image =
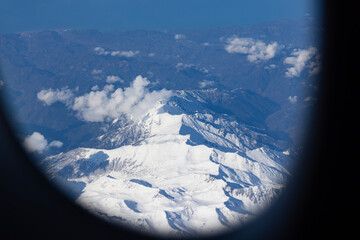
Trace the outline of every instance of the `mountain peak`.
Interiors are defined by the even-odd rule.
[[[158,104],[139,120],[132,120],[127,118],[119,119],[111,124],[112,130],[99,137],[101,144],[119,142],[108,149],[100,148],[80,148],[64,153],[46,158],[43,163],[55,181],[70,186],[69,183],[83,184],[82,189],[76,196],[78,202],[93,212],[108,220],[117,218],[119,223],[144,231],[164,235],[179,234],[183,236],[205,235],[215,231],[225,230],[233,226],[245,223],[278,196],[289,175],[288,166],[292,159],[283,153],[264,143],[273,141],[242,124],[225,114],[216,113],[205,107],[209,104],[199,95],[210,90],[200,91],[179,91],[165,104]],[[120,142],[126,132],[132,134],[134,142]]]

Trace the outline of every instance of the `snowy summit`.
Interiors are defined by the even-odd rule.
[[[187,236],[212,234],[240,225],[254,218],[279,195],[290,173],[288,169],[291,159],[284,151],[282,143],[260,133],[244,124],[238,122],[226,114],[220,114],[213,112],[207,95],[218,90],[203,90],[201,91],[178,91],[165,103],[157,102],[154,107],[139,119],[128,119],[127,127],[134,135],[133,142],[129,144],[118,143],[119,147],[110,149],[78,148],[68,152],[46,158],[43,162],[52,178],[81,186],[82,190],[75,201],[105,219],[153,234],[159,234],[165,236]],[[124,120],[111,122],[115,133],[124,132]],[[99,137],[102,141],[112,143],[120,140],[109,132]]]

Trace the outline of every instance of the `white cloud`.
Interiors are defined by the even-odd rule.
[[[178,70],[176,71],[180,71],[190,69],[194,69],[201,72],[206,74],[209,73],[209,70],[204,67],[197,66],[193,64],[177,63],[178,64],[174,67]]]
[[[37,132],[34,132],[33,134],[25,138],[24,143],[23,143],[25,148],[30,152],[35,152],[42,153],[48,144],[48,143],[44,136],[41,134]]]
[[[252,38],[244,38],[232,37],[234,38],[229,38],[227,41],[228,45],[225,46],[225,50],[229,53],[238,53],[247,55],[247,60],[251,62],[257,62],[261,60],[268,60],[274,57],[279,47],[277,42],[272,42],[274,43],[267,44],[260,40],[256,40]]]
[[[110,53],[109,51],[105,51],[105,49],[101,47],[95,47],[93,50],[95,54],[100,55],[109,55]]]
[[[183,70],[195,67],[197,67],[193,64],[187,64],[181,63],[177,63],[175,67],[176,69],[180,71],[181,70]]]
[[[204,80],[199,82],[199,87],[201,88],[205,88],[213,85],[216,83],[213,81],[208,80]]]
[[[99,74],[103,72],[102,71],[101,69],[93,69],[91,73],[93,75]]]
[[[95,47],[94,49],[94,53],[98,55],[102,55],[119,56],[124,56],[129,58],[134,56],[140,53],[141,52],[137,50],[135,51],[129,50],[131,51],[108,51],[101,47]]]
[[[50,105],[57,101],[64,102],[62,103],[69,104],[69,102],[73,97],[74,96],[73,92],[66,87],[62,89],[52,90],[51,88],[46,90],[42,90],[37,94],[37,98],[41,101],[43,101],[46,105]]]
[[[96,91],[99,90],[99,86],[97,85],[93,86],[91,89],[92,91]]]
[[[149,52],[148,57],[154,57],[155,55],[155,53],[150,53]]]
[[[69,93],[66,98],[53,97],[63,90],[43,90],[37,94],[48,105],[50,105],[56,101],[60,101],[66,104],[68,108],[76,112],[78,117],[83,121],[94,122],[102,122],[116,119],[122,115],[128,115],[137,118],[144,114],[145,114],[159,102],[166,102],[171,96],[173,92],[165,89],[150,92],[146,87],[151,83],[140,75],[135,78],[130,87],[124,88],[125,89],[119,88],[115,89],[113,84],[109,84],[104,86],[103,90],[99,90],[98,86],[94,86],[90,92],[81,96],[75,97],[69,89],[64,89]],[[63,96],[60,93],[59,96]]]
[[[270,64],[269,66],[265,66],[264,69],[268,69],[267,70],[276,68],[278,66],[274,64]]]
[[[55,140],[51,142],[48,146],[49,147],[54,147],[59,148],[63,146],[63,143],[60,141]]]
[[[307,96],[304,100],[304,102],[309,102],[316,101],[316,98],[309,96],[308,98]]]
[[[314,47],[309,47],[311,48],[300,50],[294,50],[291,55],[293,55],[284,59],[284,64],[292,65],[292,67],[287,68],[287,72],[286,70],[285,75],[287,77],[298,77],[305,67],[309,67],[309,73],[312,75],[318,73],[320,69],[320,63],[319,56],[317,55],[317,49]],[[307,65],[307,63],[316,55],[315,59],[316,60]]]
[[[113,56],[122,56],[129,57],[127,58],[133,57],[141,52],[137,50],[138,51],[133,51],[129,50],[131,51],[112,51],[110,55]]]
[[[146,113],[160,101],[166,101],[172,94],[172,92],[164,89],[159,91],[154,91],[150,92],[146,87],[150,82],[141,76],[137,76],[130,87],[122,89],[118,88],[115,90],[113,85],[106,85],[102,91],[92,91],[82,96],[76,97],[71,107],[72,110],[76,111],[79,118],[85,121],[94,122],[101,122],[115,119],[123,115],[129,115],[136,118]]]
[[[289,100],[291,104],[295,104],[298,100],[298,96],[289,96],[288,99]]]
[[[34,152],[41,153],[51,147],[55,147],[59,148],[62,147],[63,143],[59,141],[52,141],[49,145],[47,139],[41,134],[38,132],[33,132],[33,133],[25,138],[23,144],[26,150],[30,152]]]
[[[177,40],[186,39],[186,36],[183,34],[175,34],[174,38]]]
[[[118,76],[110,75],[112,76],[107,76],[106,81],[108,83],[112,83],[119,82],[123,83],[125,81],[123,80],[119,77]]]
[[[137,117],[145,113],[156,104],[159,100],[167,100],[171,95],[171,91],[164,90],[149,92],[145,87],[150,83],[147,79],[140,76],[137,76],[130,87],[123,89],[119,88],[114,91],[113,85],[106,85],[102,91],[94,91],[79,97],[75,98],[72,109],[77,112],[79,117],[85,121],[94,122],[102,122],[108,120],[113,120],[124,114],[130,115],[134,117]]]
[[[320,61],[320,57],[318,54],[315,56],[315,60],[313,61],[308,64],[309,70],[309,75],[311,76],[315,75],[319,73],[321,69],[320,65],[321,65]]]

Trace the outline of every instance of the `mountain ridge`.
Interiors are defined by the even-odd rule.
[[[292,157],[284,153],[286,149],[280,141],[278,147],[284,151],[275,150],[272,146],[277,143],[271,140],[266,144],[256,142],[263,137],[226,114],[214,114],[210,109],[198,109],[196,102],[202,100],[193,98],[193,111],[176,104],[172,99],[165,104],[160,102],[144,116],[134,124],[142,124],[148,133],[142,136],[137,144],[122,145],[116,148],[108,149],[79,148],[44,159],[42,164],[55,182],[66,188],[81,185],[81,190],[75,198],[78,203],[108,221],[114,221],[126,226],[150,233],[173,237],[204,235],[231,229],[231,227],[243,224],[256,215],[280,194],[290,173],[287,169],[291,168]],[[176,96],[188,101],[187,94]]]
[[[100,32],[88,30],[41,31],[37,32],[0,35],[0,53],[5,81],[4,88],[15,107],[19,116],[25,124],[46,126],[53,129],[58,129],[67,125],[73,124],[77,121],[69,113],[64,115],[62,122],[46,121],[47,116],[63,111],[62,107],[56,107],[56,111],[44,109],[36,98],[37,91],[50,88],[54,89],[66,87],[79,90],[78,95],[86,92],[93,86],[97,85],[101,88],[105,83],[106,76],[119,76],[124,82],[117,82],[116,86],[125,87],[139,74],[148,78],[154,88],[164,88],[173,90],[215,88],[231,90],[237,88],[251,91],[280,105],[278,113],[267,119],[266,123],[270,129],[286,132],[296,141],[294,126],[299,116],[307,113],[311,103],[304,99],[315,98],[316,84],[313,77],[303,74],[298,78],[293,79],[285,76],[286,68],[283,61],[297,49],[305,49],[319,43],[311,36],[322,30],[310,21],[292,21],[284,20],[261,24],[256,27],[231,27],[202,30],[140,31]],[[228,53],[225,49],[228,39],[235,36],[252,39],[266,43],[277,42],[279,47],[277,54],[271,60],[252,63],[248,61],[245,54]],[[297,104],[289,102],[289,97],[297,96]],[[104,50],[100,55],[93,51],[96,47]],[[183,34],[185,39],[175,39],[175,34]],[[119,55],[126,53],[128,57]],[[81,41],[74,41],[78,37]]]

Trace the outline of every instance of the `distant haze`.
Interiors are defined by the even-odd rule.
[[[139,29],[148,30],[193,29],[231,26],[235,25],[240,26],[255,24],[260,22],[286,18],[291,19],[297,19],[307,17],[317,17],[316,1],[304,0],[257,0],[249,1],[227,0],[124,0],[120,1],[112,0],[55,0],[51,1],[39,0],[30,1],[24,0],[2,0],[0,11],[0,33],[11,33],[27,31],[55,29],[83,29],[106,30],[132,30]]]

